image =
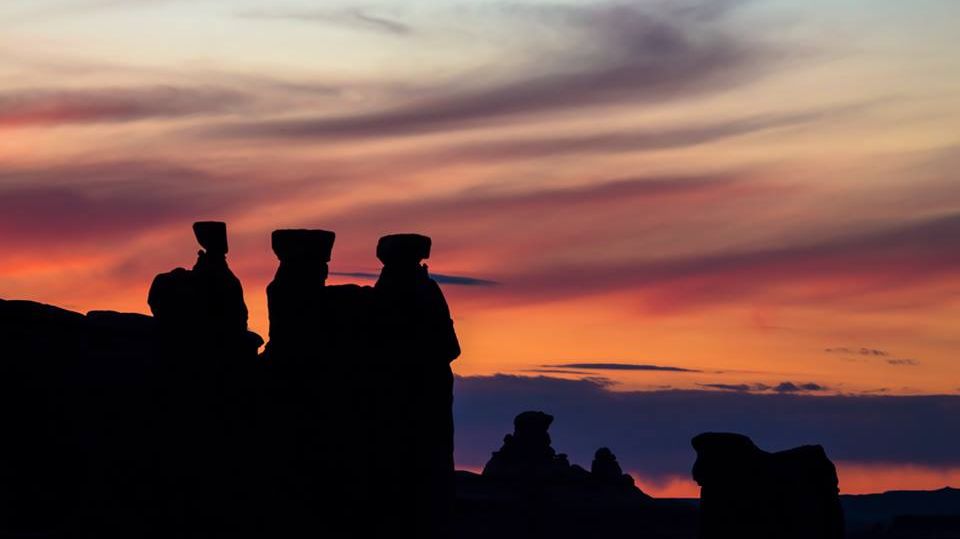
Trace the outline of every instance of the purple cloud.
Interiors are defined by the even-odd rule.
[[[620,290],[648,291],[645,299],[650,307],[658,309],[678,309],[737,300],[750,295],[763,294],[775,283],[827,281],[854,276],[860,277],[863,284],[859,287],[831,290],[835,297],[854,296],[868,293],[872,287],[888,291],[934,279],[952,277],[960,260],[960,214],[956,214],[827,239],[813,240],[808,243],[760,250],[739,250],[653,262],[645,261],[554,266],[501,277],[507,289],[517,298],[552,299]]]
[[[214,87],[200,87],[190,88],[170,86],[152,86],[148,87],[76,89],[38,89],[9,91],[0,93],[0,129],[5,128],[110,122],[128,122],[146,119],[167,118],[176,118],[188,116],[218,114],[236,110],[252,101],[251,97],[237,91]]]
[[[266,188],[259,187],[259,177],[210,170],[161,161],[130,161],[78,163],[28,167],[10,167],[0,172],[0,238],[4,243],[28,250],[95,242],[101,243],[114,241],[118,238],[131,238],[144,231],[174,223],[188,224],[195,220],[215,216],[223,218],[308,188],[312,182],[304,181],[279,182]]]

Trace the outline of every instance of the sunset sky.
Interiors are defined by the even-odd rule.
[[[645,490],[658,495],[692,495],[690,437],[704,430],[740,430],[768,450],[821,442],[840,468],[843,492],[960,486],[960,330],[960,53],[955,45],[960,4],[954,0],[774,0],[500,1],[6,0],[0,11],[0,297],[41,301],[76,310],[148,311],[146,295],[153,274],[193,263],[197,247],[189,225],[197,219],[229,222],[231,266],[244,285],[254,331],[268,332],[265,289],[277,266],[268,238],[274,228],[315,227],[337,231],[330,282],[373,282],[356,274],[377,274],[376,240],[385,233],[418,231],[434,238],[430,269],[444,287],[465,353],[457,362],[458,465],[478,469],[510,428],[512,415],[533,406],[555,414],[554,445],[585,466],[594,448],[608,444]]]

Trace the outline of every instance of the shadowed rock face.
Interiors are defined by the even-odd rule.
[[[693,477],[701,487],[701,538],[707,539],[735,537],[749,539],[839,539],[844,537],[844,523],[838,495],[838,481],[835,468],[820,445],[804,446],[771,454],[760,449],[746,436],[730,433],[705,433],[693,438],[692,444],[698,455],[693,468]]]

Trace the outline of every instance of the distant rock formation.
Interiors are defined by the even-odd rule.
[[[514,418],[514,432],[505,436],[502,448],[494,453],[483,469],[483,475],[489,478],[504,481],[537,481],[586,480],[589,473],[581,467],[570,464],[565,454],[559,454],[551,447],[551,440],[548,430],[553,421],[553,416],[540,411],[525,411]]]
[[[631,477],[623,473],[612,451],[604,447],[597,451],[590,471],[569,462],[567,456],[554,450],[548,430],[553,421],[552,415],[539,411],[526,411],[514,418],[514,432],[505,436],[503,446],[493,454],[480,475],[458,471],[457,499],[458,507],[458,537],[466,539],[496,537],[504,539],[523,538],[548,538],[552,539],[636,537],[663,538],[691,537],[695,534],[696,510],[692,505],[652,499],[634,485]]]
[[[500,450],[494,452],[483,470],[483,477],[497,481],[533,485],[560,484],[578,485],[585,489],[609,488],[620,489],[631,494],[646,496],[634,484],[633,477],[623,472],[613,452],[608,448],[604,447],[597,450],[590,471],[569,462],[566,454],[556,452],[552,447],[548,430],[554,419],[552,415],[539,411],[525,411],[514,418],[514,433],[505,435],[503,445]]]
[[[627,488],[634,486],[634,480],[630,475],[623,472],[614,454],[609,448],[604,447],[597,450],[591,466],[591,476],[593,480],[599,484]]]
[[[746,436],[730,433],[704,433],[693,438],[692,444],[698,455],[693,468],[693,478],[701,487],[701,538],[782,539],[840,539],[844,537],[844,522],[838,494],[838,480],[835,468],[820,445],[804,446],[781,452],[771,453],[761,450]]]

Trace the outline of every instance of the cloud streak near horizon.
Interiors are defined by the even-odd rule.
[[[570,369],[628,371],[657,371],[680,372],[702,372],[698,370],[668,366],[644,364],[618,363],[565,363],[561,364],[544,365],[544,367],[550,367]]]

